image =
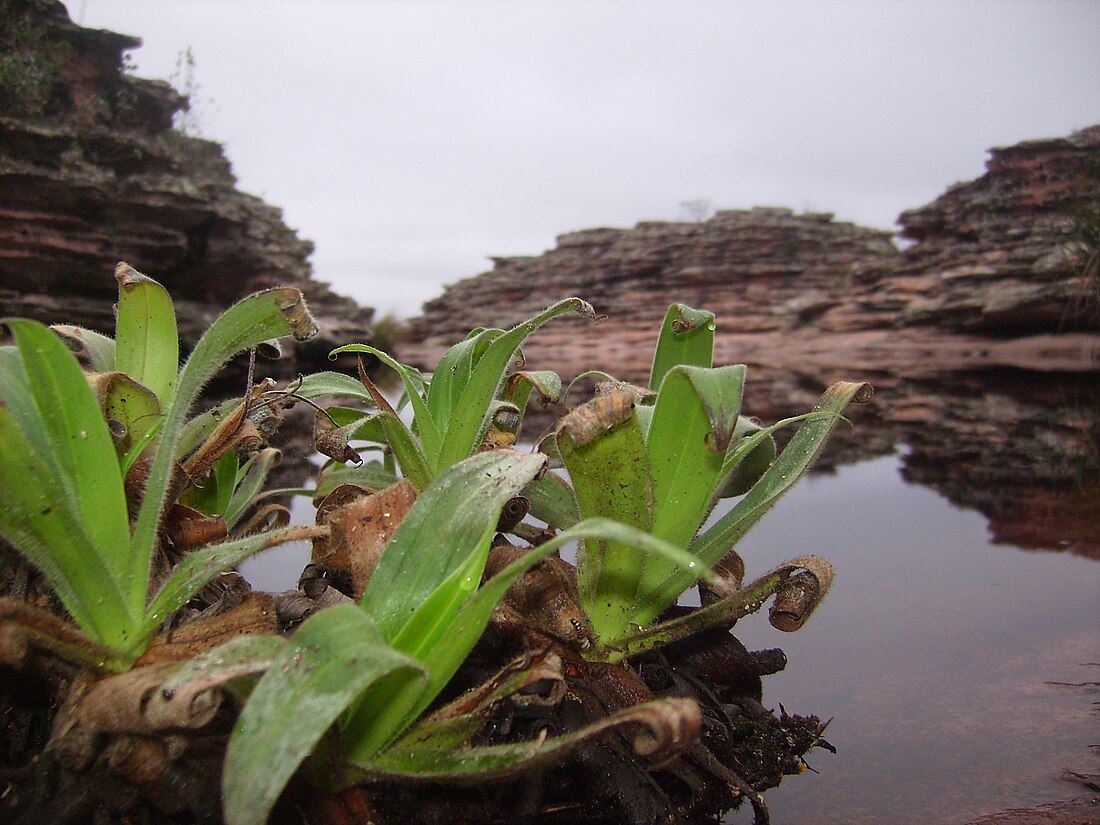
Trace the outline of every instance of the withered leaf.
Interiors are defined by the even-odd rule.
[[[179,661],[192,658],[230,639],[249,634],[274,633],[277,629],[275,605],[270,594],[251,591],[240,604],[218,615],[185,624],[155,639],[152,645],[138,660],[137,664],[141,666],[160,662]]]
[[[416,498],[415,488],[407,479],[402,480],[370,496],[356,498],[344,505],[331,510],[328,515],[330,538],[319,548],[316,543],[311,561],[348,575],[352,583],[354,600],[360,601],[370,577],[386,545],[411,508]]]
[[[164,528],[172,542],[178,548],[184,550],[192,549],[226,537],[228,529],[223,516],[208,516],[197,510],[182,504],[176,503],[168,511],[165,517]]]

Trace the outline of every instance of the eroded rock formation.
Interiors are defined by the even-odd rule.
[[[841,378],[871,380],[878,390],[875,404],[853,412],[857,432],[839,434],[825,462],[884,454],[906,443],[905,475],[989,516],[993,537],[1030,547],[1060,546],[1100,556],[1100,541],[1095,514],[1100,506],[1100,278],[1096,259],[1100,226],[1100,125],[1064,138],[1034,141],[992,151],[984,176],[955,186],[927,206],[901,214],[901,248],[888,233],[837,222],[827,214],[794,214],[781,208],[722,212],[702,223],[642,223],[632,229],[597,229],[562,235],[556,247],[540,256],[495,259],[493,271],[455,284],[426,306],[416,324],[418,343],[402,348],[404,359],[430,367],[441,352],[475,325],[512,325],[567,294],[584,297],[610,318],[598,328],[581,320],[557,320],[540,330],[523,349],[530,367],[558,370],[566,379],[597,366],[627,380],[646,380],[657,329],[671,301],[713,310],[719,320],[716,361],[750,365],[745,407],[768,421],[810,409],[825,384]]]
[[[140,45],[138,38],[76,26],[57,0],[1,0],[0,81],[0,316],[26,316],[49,322],[67,322],[111,332],[117,287],[111,273],[120,259],[164,283],[175,299],[183,342],[188,349],[213,318],[241,296],[272,285],[291,285],[302,289],[323,329],[319,337],[293,351],[278,369],[283,375],[329,367],[324,355],[332,346],[363,338],[373,313],[310,278],[311,243],[301,239],[283,222],[281,211],[239,190],[220,144],[185,136],[172,128],[173,115],[188,102],[167,83],[140,79],[123,70],[123,53]]]
[[[1100,125],[1061,139],[1028,142],[993,151],[985,176],[954,186],[930,205],[901,214],[901,237],[914,243],[899,250],[890,233],[834,221],[829,214],[796,214],[782,208],[723,211],[701,223],[642,223],[631,229],[593,229],[559,236],[557,247],[539,256],[496,258],[491,272],[459,282],[428,303],[416,325],[419,343],[402,352],[425,363],[476,325],[512,325],[565,295],[580,294],[610,318],[600,329],[561,324],[543,330],[528,346],[548,365],[570,374],[608,362],[627,378],[641,379],[649,362],[647,344],[670,301],[711,309],[720,319],[719,355],[762,367],[793,367],[827,372],[836,368],[921,374],[1000,367],[1077,372],[1095,370],[1098,347],[1098,276],[1087,264],[1095,250],[1087,241],[1100,223]]]

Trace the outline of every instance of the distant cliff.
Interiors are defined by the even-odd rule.
[[[610,317],[602,327],[554,322],[528,345],[529,360],[569,375],[597,366],[637,380],[647,371],[653,334],[668,304],[677,301],[716,312],[719,323],[718,351],[722,360],[817,374],[824,381],[839,369],[849,374],[879,371],[917,375],[992,367],[1088,372],[1098,369],[1098,276],[1086,266],[1095,249],[1087,243],[1088,225],[1100,223],[1100,125],[1061,139],[1034,141],[992,151],[987,173],[975,181],[956,185],[931,204],[901,214],[901,238],[910,243],[900,250],[888,232],[834,221],[829,214],[798,214],[774,208],[719,212],[708,221],[696,223],[642,223],[631,229],[593,229],[559,236],[557,247],[539,256],[497,258],[491,271],[455,284],[426,305],[415,325],[418,343],[402,349],[404,357],[426,364],[473,326],[513,324],[562,296],[578,294]]]
[[[264,287],[287,284],[302,289],[323,329],[318,338],[291,351],[277,370],[288,375],[330,366],[324,356],[332,346],[363,338],[373,313],[312,280],[308,259],[313,247],[285,225],[280,210],[240,191],[220,145],[173,131],[172,116],[188,102],[167,83],[136,78],[123,69],[122,53],[141,44],[138,38],[76,26],[57,0],[0,0],[0,219],[0,316],[30,316],[44,321],[74,323],[105,331],[112,330],[117,287],[111,273],[120,259],[164,283],[175,299],[184,344],[193,345],[207,324],[236,299]]]
[[[1100,271],[1100,125],[1063,137],[993,150],[984,176],[952,187],[930,205],[902,213],[899,244],[888,233],[782,209],[723,211],[702,223],[642,223],[632,229],[597,229],[562,235],[555,248],[540,256],[496,259],[491,272],[459,282],[428,304],[415,324],[417,343],[402,346],[401,357],[430,368],[440,353],[474,326],[515,324],[562,296],[580,295],[610,317],[602,326],[560,318],[540,330],[523,349],[529,368],[557,370],[567,379],[596,366],[627,380],[646,380],[656,333],[668,303],[681,302],[718,314],[717,361],[749,364],[744,409],[768,422],[808,410],[827,383],[839,379],[869,379],[877,390],[872,405],[848,412],[856,428],[838,428],[823,465],[893,452],[904,444],[903,474],[907,479],[932,486],[960,506],[977,508],[988,517],[993,538],[1020,546],[1065,549],[1100,559],[1100,318]]]

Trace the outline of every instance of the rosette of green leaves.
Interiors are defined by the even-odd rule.
[[[115,339],[71,327],[54,330],[28,319],[4,319],[15,345],[0,347],[0,475],[5,493],[0,503],[0,532],[44,575],[78,625],[97,646],[89,655],[97,665],[124,670],[145,649],[157,627],[213,577],[282,537],[271,533],[204,547],[187,556],[153,595],[149,595],[151,568],[163,512],[168,504],[181,433],[190,408],[204,385],[234,354],[280,336],[309,337],[316,329],[298,289],[274,288],[245,298],[217,319],[203,335],[181,371],[178,367],[178,340],[172,302],[161,285],[121,264],[116,272],[121,287]],[[153,452],[138,512],[129,513],[124,483],[127,468],[145,450]],[[59,336],[82,347],[94,370],[117,378],[105,383],[87,374]]]
[[[762,428],[740,415],[745,372],[744,365],[713,367],[712,360],[715,324],[713,314],[674,304],[665,317],[654,358],[648,394],[626,388],[614,390],[567,415],[557,430],[556,445],[570,476],[580,518],[604,516],[643,530],[687,551],[704,567],[716,565],[812,464],[850,400],[869,392],[867,385],[844,382],[830,386],[813,412]],[[590,655],[615,660],[668,639],[655,621],[695,580],[694,571],[609,540],[589,539],[581,544],[578,562],[578,592],[597,638]],[[699,533],[718,496],[741,495],[740,501],[716,523]],[[803,419],[804,423],[779,457],[774,459],[773,431]],[[741,609],[731,602],[731,613]]]
[[[331,356],[347,352],[371,354],[400,376],[413,413],[412,425],[407,425],[380,398],[379,411],[355,422],[354,437],[389,445],[402,472],[418,490],[423,490],[440,473],[472,454],[481,445],[495,418],[521,418],[533,390],[553,400],[560,391],[561,381],[555,374],[544,372],[521,372],[506,381],[508,367],[526,338],[551,319],[572,312],[594,320],[598,318],[590,305],[578,298],[570,298],[554,304],[541,313],[507,331],[494,328],[478,328],[444,354],[428,380],[416,369],[403,365],[384,352],[366,344],[351,344],[334,349]]]

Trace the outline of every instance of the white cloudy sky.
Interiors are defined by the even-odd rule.
[[[364,303],[410,316],[446,283],[487,270],[489,255],[538,254],[562,231],[684,217],[681,201],[706,198],[720,209],[775,205],[834,212],[842,219],[890,228],[901,210],[928,202],[951,183],[981,175],[988,147],[1069,132],[1100,121],[1100,1],[1077,0],[475,0],[66,0],[71,15],[81,23],[141,36],[146,44],[133,53],[140,75],[166,78],[174,73],[179,54],[190,46],[196,65],[202,135],[224,142],[242,187],[284,208],[287,222],[316,244],[315,273]]]

